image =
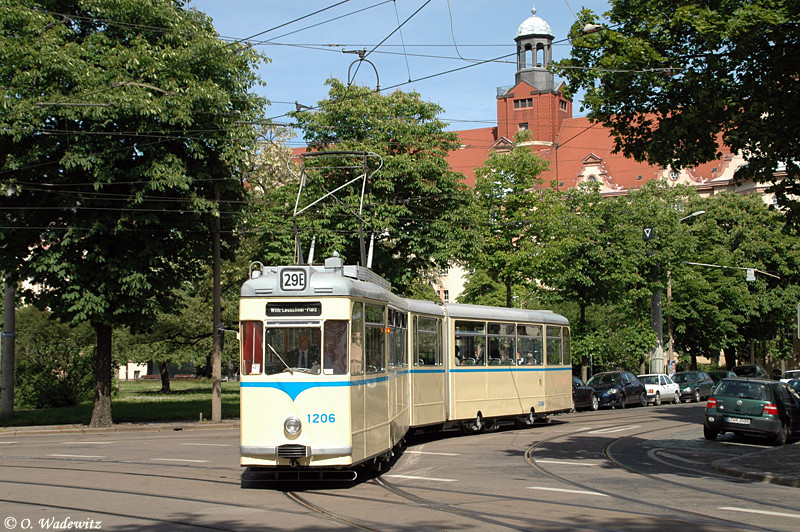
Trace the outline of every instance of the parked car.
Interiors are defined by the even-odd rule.
[[[788,382],[796,379],[800,379],[800,370],[788,370],[784,372],[780,379],[783,382]]]
[[[681,399],[690,402],[698,402],[702,399],[708,398],[712,393],[714,387],[714,383],[710,376],[704,371],[694,370],[696,371],[687,371],[676,373],[671,379],[679,385],[681,395]]]
[[[787,382],[788,385],[793,388],[800,393],[800,379],[792,379]]]
[[[680,392],[679,387],[667,374],[647,374],[643,375],[638,375],[638,379],[644,384],[646,389],[648,402],[652,402],[655,405],[659,405],[663,402],[680,403]]]
[[[586,385],[580,378],[573,376],[572,381],[573,405],[575,410],[589,410],[596,411],[599,407],[599,400],[597,395],[592,387]]]
[[[708,374],[711,378],[714,381],[715,385],[725,378],[733,378],[737,376],[733,371],[727,370],[715,370],[713,371],[709,371]]]
[[[784,445],[792,435],[800,432],[800,394],[786,383],[763,379],[723,379],[707,402],[704,417],[704,435],[706,439],[713,440],[720,434],[727,433],[767,436],[776,445]]]
[[[647,395],[644,385],[638,380],[634,374],[628,371],[611,371],[596,374],[587,381],[587,385],[593,388],[599,399],[600,406],[623,408],[628,405],[634,405],[647,406]]]
[[[752,377],[757,378],[770,379],[770,377],[766,370],[761,366],[757,364],[752,365],[743,365],[734,367],[732,370],[738,377]]]

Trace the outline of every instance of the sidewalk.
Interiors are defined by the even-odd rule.
[[[204,422],[192,421],[158,422],[140,423],[115,423],[111,427],[91,428],[86,425],[61,425],[39,426],[27,426],[0,428],[0,437],[31,435],[62,434],[76,433],[85,434],[144,431],[159,432],[165,431],[202,430],[216,430],[239,429],[240,424],[238,419],[227,419],[219,422],[202,421]]]
[[[800,487],[800,442],[768,449],[733,458],[718,460],[711,463],[711,467],[722,473],[747,479],[795,487]]]

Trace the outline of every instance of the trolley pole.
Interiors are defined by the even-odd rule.
[[[15,339],[15,300],[16,284],[8,274],[4,280],[4,319],[2,335],[2,361],[0,367],[0,390],[0,419],[7,420],[13,418],[14,396]]]

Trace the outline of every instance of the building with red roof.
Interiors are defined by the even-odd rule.
[[[536,15],[535,7],[531,16],[520,24],[515,39],[517,50],[517,68],[514,85],[497,89],[497,126],[458,131],[462,146],[448,156],[451,168],[464,174],[466,184],[475,184],[475,168],[480,167],[493,150],[510,150],[516,132],[522,129],[532,130],[534,141],[528,145],[550,163],[550,169],[541,176],[548,183],[555,181],[559,187],[572,188],[585,181],[598,181],[603,195],[623,195],[653,179],[667,179],[670,183],[696,186],[702,195],[711,195],[722,190],[763,193],[766,187],[749,184],[736,185],[733,180],[734,171],[745,161],[721,146],[722,159],[692,168],[675,170],[638,162],[613,152],[613,139],[609,130],[585,117],[572,117],[572,102],[564,96],[564,84],[557,86],[551,70],[553,35],[548,23]]]

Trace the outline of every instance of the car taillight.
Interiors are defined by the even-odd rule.
[[[716,409],[717,407],[717,401],[715,398],[711,397],[708,400],[706,408],[711,409]]]
[[[778,416],[779,414],[777,406],[774,404],[766,404],[764,406],[762,415],[771,415]]]

